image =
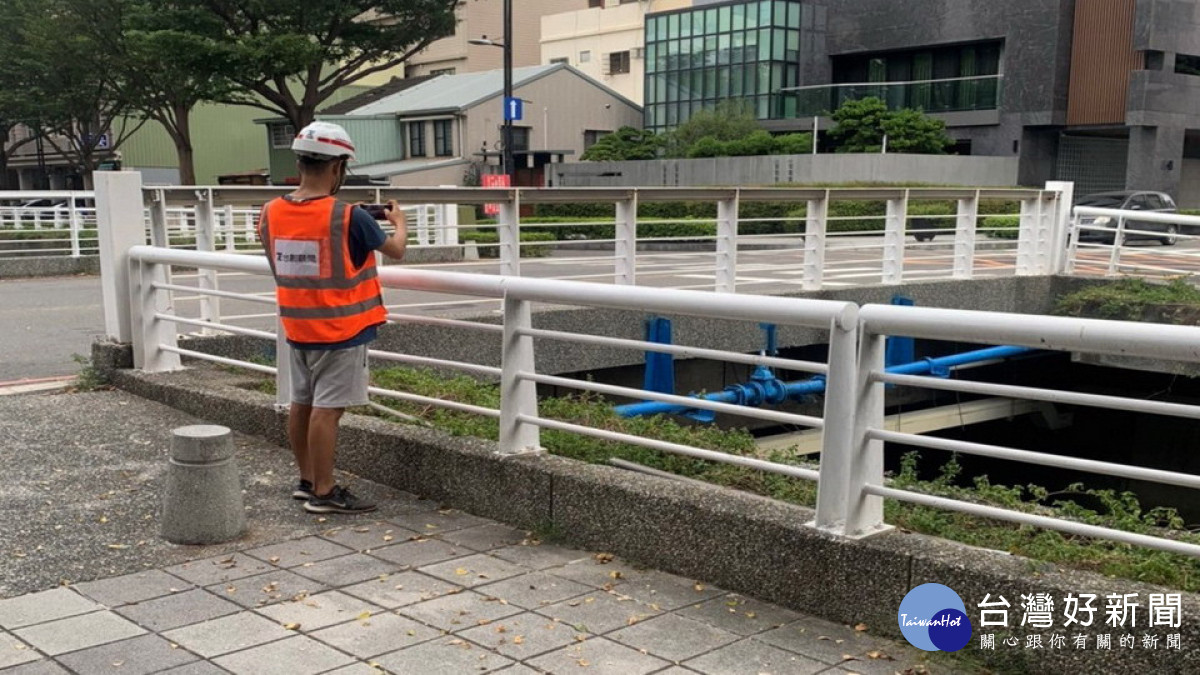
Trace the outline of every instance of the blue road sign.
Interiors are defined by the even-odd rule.
[[[523,119],[523,100],[517,97],[506,97],[504,100],[504,121],[518,121]]]

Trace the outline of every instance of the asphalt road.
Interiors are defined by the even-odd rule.
[[[80,369],[72,354],[88,355],[92,341],[105,333],[99,277],[82,276],[0,281],[0,383],[74,374]],[[738,292],[764,294],[794,291],[800,289],[802,252],[794,248],[739,252]],[[711,289],[715,281],[713,253],[639,253],[638,285]],[[834,288],[881,283],[879,236],[832,240],[826,255],[826,287]],[[554,257],[523,260],[522,274],[537,277],[581,277],[594,282],[610,282],[614,264],[611,251],[559,251]],[[1153,242],[1136,242],[1122,251],[1122,262],[1167,272],[1200,274],[1200,241],[1191,241],[1167,248]],[[384,296],[394,311],[424,314],[479,313],[498,310],[499,302],[433,293],[388,289]],[[907,242],[904,279],[913,281],[949,277],[952,266],[950,239],[930,244]],[[223,299],[220,308],[222,317],[238,316],[231,323],[270,330],[275,325],[271,306]],[[976,276],[1008,276],[1014,273],[1015,250],[984,249],[976,252]],[[222,275],[218,283],[222,290],[271,296],[272,284],[265,278]],[[1108,269],[1110,249],[1081,249],[1077,274],[1103,275]],[[500,270],[495,263],[467,263],[438,267],[455,271],[495,274]],[[175,305],[182,316],[198,316],[198,300],[178,293]],[[194,286],[196,277],[178,276],[175,283]]]

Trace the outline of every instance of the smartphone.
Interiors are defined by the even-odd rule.
[[[386,212],[390,207],[386,204],[365,204],[361,206],[363,207],[371,217],[378,221],[386,220]]]

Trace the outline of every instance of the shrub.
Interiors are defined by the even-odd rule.
[[[495,231],[467,230],[460,232],[460,242],[472,241],[480,245],[479,254],[481,258],[500,258],[500,248],[494,244],[499,244],[499,233]],[[520,237],[521,243],[536,242],[549,242],[556,241],[555,235],[547,232],[536,232],[522,231]],[[521,257],[545,257],[550,255],[553,247],[549,245],[521,246]]]
[[[991,238],[1002,239],[1019,239],[1020,216],[987,216],[980,219],[978,227],[986,232],[987,236]]]

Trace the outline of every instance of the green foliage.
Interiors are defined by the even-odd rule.
[[[722,141],[710,136],[699,139],[687,151],[687,157],[692,158],[722,157],[729,156],[755,156],[802,153],[811,150],[812,134],[800,133],[774,137],[764,130],[758,129],[745,137],[726,141]]]
[[[74,382],[74,391],[94,391],[102,388],[107,385],[107,381],[89,357],[77,353],[72,355],[72,359],[80,368],[79,372]]]
[[[692,147],[702,139],[711,138],[719,142],[733,141],[745,138],[757,131],[761,130],[753,110],[750,105],[743,101],[734,99],[720,101],[713,109],[706,109],[695,112],[688,120],[666,135],[665,149],[667,158],[687,158]]]
[[[473,241],[480,246],[478,251],[481,258],[500,258],[500,250],[498,244],[500,240],[498,232],[493,230],[465,230],[460,233],[460,241]],[[521,257],[548,257],[552,251],[552,245],[536,245],[537,242],[554,242],[557,238],[554,234],[545,232],[522,231],[519,236],[522,244],[530,243],[535,245],[523,245],[521,251]]]
[[[837,153],[878,153],[882,151],[883,137],[887,135],[889,152],[925,154],[944,154],[953,142],[945,133],[945,123],[927,116],[920,111],[909,109],[890,111],[881,99],[870,97],[846,102],[831,115],[836,125],[828,134],[835,141]]]
[[[979,228],[984,231],[988,237],[1000,239],[1019,239],[1020,216],[987,216],[979,220]]]
[[[651,131],[625,126],[603,137],[580,156],[582,161],[603,161],[648,160],[657,158],[665,140]]]
[[[1155,306],[1172,305],[1186,305],[1200,308],[1200,291],[1182,279],[1176,279],[1167,284],[1151,283],[1141,279],[1122,279],[1115,282],[1086,288],[1059,298],[1054,309],[1055,314],[1109,319],[1138,321],[1145,320],[1146,312]]]

